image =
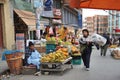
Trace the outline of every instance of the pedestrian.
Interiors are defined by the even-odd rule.
[[[89,32],[87,29],[83,29],[85,30],[82,30],[83,37],[81,37],[79,41],[80,43],[80,49],[82,56],[83,61],[85,69],[85,70],[89,71],[90,69],[90,58],[92,50],[92,43],[90,39]]]
[[[104,33],[103,35],[104,39],[105,37],[107,41],[105,45],[103,46],[101,46],[101,56],[106,56],[107,50],[111,42],[110,39],[109,35],[106,34],[108,33]]]
[[[120,38],[119,36],[118,41],[119,41],[118,46],[120,46]]]

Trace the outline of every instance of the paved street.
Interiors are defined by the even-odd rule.
[[[9,69],[8,68],[6,61],[1,61],[1,57],[0,59],[0,74]]]
[[[120,80],[120,62],[119,60],[115,60],[111,57],[108,55],[110,55],[109,50],[107,55],[106,57],[102,57],[99,55],[99,51],[94,50],[91,58],[91,69],[92,70],[88,71],[83,70],[82,66],[84,65],[78,66],[74,66],[74,69],[73,69],[69,71],[65,72],[63,76],[57,74],[51,75],[42,75],[38,76],[28,75],[21,75],[10,78],[9,80]]]

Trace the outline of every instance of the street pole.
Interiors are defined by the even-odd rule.
[[[43,0],[34,0],[35,13],[36,17],[36,35],[38,40],[40,40],[40,18],[43,8],[42,10],[43,6]]]

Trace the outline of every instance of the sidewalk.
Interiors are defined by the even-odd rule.
[[[38,76],[30,75],[19,75],[11,77],[9,80],[120,80],[120,61],[118,60],[113,59],[110,55],[110,53],[108,49],[107,56],[104,57],[100,56],[100,51],[99,51],[95,49],[93,49],[93,52],[91,56],[91,67],[90,71],[85,71],[83,68],[83,63],[82,65],[74,66],[73,65],[73,69],[69,71],[66,71],[62,76],[58,74],[57,76],[57,74],[49,75],[42,75]]]
[[[0,57],[0,74],[1,74],[5,71],[9,69],[6,61],[2,61]]]

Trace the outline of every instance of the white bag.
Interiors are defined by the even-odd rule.
[[[91,37],[93,42],[97,43],[98,45],[103,46],[106,44],[107,40],[107,39],[98,34],[93,34]]]

